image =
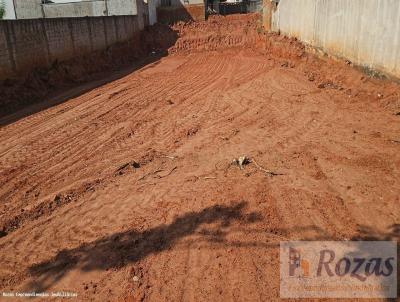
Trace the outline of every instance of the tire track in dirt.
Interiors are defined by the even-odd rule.
[[[84,151],[85,149],[80,148],[82,147],[77,146],[75,151],[74,152],[78,153]],[[84,136],[86,135],[86,132],[84,131],[82,131],[78,134],[83,137]],[[72,151],[67,149],[65,153],[69,153]],[[88,145],[87,149],[90,148],[92,148],[92,146]],[[73,145],[74,143],[75,142],[71,142],[70,145]],[[61,156],[64,154],[61,154],[63,153],[59,154]],[[68,145],[65,147],[69,147]],[[76,137],[76,134],[75,135]]]
[[[326,181],[322,180],[319,183],[321,192],[325,189],[330,195],[315,198],[306,191],[298,191],[299,197],[295,200],[283,203],[281,210],[284,217],[288,217],[289,213],[293,213],[293,204],[296,204],[297,214],[296,224],[292,227],[299,226],[301,220],[305,221],[303,226],[308,227],[325,225],[324,228],[327,235],[324,235],[325,239],[343,237],[351,229],[355,230],[355,224],[350,222],[348,218],[349,214],[349,209],[343,205],[340,197],[335,197],[340,195],[336,190],[332,190],[332,188]],[[290,120],[290,127],[288,123],[288,131],[284,131],[275,136],[278,140],[273,149],[283,154],[292,151],[302,150],[302,146],[307,146],[317,134],[318,130],[324,123],[333,118],[336,109],[324,110],[324,113],[318,115],[318,119],[314,119],[313,115],[309,115],[309,121],[304,121],[302,117],[307,114],[310,108],[304,109],[300,108],[301,111],[293,111],[294,115],[290,112],[286,117],[281,117],[285,120]],[[283,97],[283,91],[288,99],[292,93],[303,93],[298,89],[299,85],[288,85],[284,83],[270,82],[274,91],[277,91],[275,98],[276,96]],[[300,151],[304,156],[305,160],[309,160],[308,166],[312,167],[314,162],[312,154],[304,154],[304,151]],[[282,112],[282,109],[276,106],[276,102],[271,102],[270,107],[275,112]],[[330,213],[332,208],[335,208],[335,219]],[[300,116],[301,120],[296,119],[295,116]],[[310,204],[309,199],[316,200]],[[296,195],[289,193],[285,195],[291,196]],[[314,215],[309,215],[311,210]],[[344,228],[346,233],[341,232]],[[320,97],[324,99],[325,95]]]
[[[323,221],[328,221],[325,227],[331,230],[331,236],[341,234],[337,229],[332,226],[336,223],[337,227],[345,221],[347,221],[348,209],[344,207],[341,211],[341,214],[337,213],[342,219],[334,221],[327,215],[323,208],[329,209],[333,207],[337,207],[337,205],[334,205],[325,201],[325,204],[320,206],[318,211],[314,212],[314,219],[319,216],[321,217],[314,221],[310,220],[309,215],[309,209],[304,205],[306,209],[304,217],[307,221],[308,225],[319,225],[324,224]],[[320,119],[320,121],[317,125],[310,127],[303,128],[299,127],[296,127],[302,129],[293,133],[285,133],[285,137],[287,137],[284,142],[290,142],[290,145],[286,143],[284,148],[280,147],[281,151],[290,149],[290,146],[299,145],[303,144],[307,144],[307,137],[320,127],[319,126],[325,121]],[[267,106],[267,110],[278,115],[283,110],[272,104],[275,102],[270,102]],[[250,134],[246,134],[249,141],[254,140],[254,142],[260,141],[260,137]],[[286,210],[284,207],[281,211],[286,214],[287,217],[293,210],[291,205],[288,205]],[[259,110],[256,106],[253,110],[249,111],[247,110],[241,113],[241,115],[245,114],[249,116],[254,114],[254,111]],[[247,108],[252,107],[251,100],[247,103],[238,104],[243,108]],[[329,115],[325,115],[323,119],[327,119],[332,116],[333,109]],[[291,126],[297,122],[291,118]],[[341,202],[334,199],[333,202],[335,204]],[[305,110],[304,113],[300,113],[299,115],[302,115],[307,112]],[[289,120],[289,116],[283,119]],[[322,198],[325,200],[329,200],[329,196],[328,198]],[[300,200],[296,200],[297,205]],[[327,191],[330,190],[328,185]],[[310,123],[306,123],[306,125],[310,125]],[[333,194],[338,193],[334,191]],[[250,123],[247,127],[251,126]],[[298,92],[296,89],[294,92]],[[299,121],[299,122],[303,123],[303,121]],[[300,204],[298,207],[302,207]],[[275,146],[274,150],[275,149],[277,151]],[[272,111],[269,109],[273,109]],[[353,228],[354,230],[354,223]]]

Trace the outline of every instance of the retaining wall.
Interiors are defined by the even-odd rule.
[[[95,51],[102,50],[116,43],[127,41],[135,37],[144,27],[147,20],[145,13],[134,16],[123,16],[101,17],[44,19],[20,20],[0,21],[0,79],[22,75],[36,67],[44,67],[49,66],[56,60],[61,61],[80,56]],[[142,8],[140,11],[144,12],[148,9],[146,4],[146,8]]]
[[[400,0],[280,0],[276,10],[272,14],[272,29],[286,35],[296,37],[302,41],[335,56],[348,59],[357,65],[376,70],[400,79]]]

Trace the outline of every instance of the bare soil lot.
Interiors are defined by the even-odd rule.
[[[179,37],[167,56],[142,68],[55,106],[3,126],[0,130],[0,291],[62,291],[77,292],[79,301],[268,301],[279,298],[279,241],[287,240],[399,239],[400,201],[400,88],[392,82],[369,78],[345,63],[309,55],[298,41],[259,33],[256,16],[213,17],[206,22],[174,25]],[[245,155],[253,160],[242,170],[231,164],[233,159]],[[280,175],[271,176],[260,167]]]

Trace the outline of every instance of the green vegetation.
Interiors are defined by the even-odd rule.
[[[0,19],[4,19],[3,18],[5,14],[5,5],[4,0],[0,0]]]

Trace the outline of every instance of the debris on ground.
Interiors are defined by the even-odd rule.
[[[340,87],[332,81],[330,80],[325,81],[321,82],[318,86],[319,89],[327,89],[325,88],[332,89],[339,89]]]
[[[148,176],[153,175],[163,171],[165,170],[161,169],[161,167],[157,169],[152,172],[148,173],[145,174],[138,179],[138,181],[145,179]]]
[[[138,276],[133,276],[132,279],[133,282],[139,282],[139,280],[140,280]]]
[[[177,156],[162,155],[159,157],[163,158],[167,158],[173,160],[177,158]]]
[[[266,169],[262,167],[257,163],[255,159],[253,159],[252,162],[256,165],[259,170],[271,176],[272,176],[285,175],[283,174],[274,172]]]
[[[159,178],[161,178],[171,175],[169,174],[173,174],[171,173],[177,169],[177,166],[173,167],[167,174],[163,175],[155,175]]]
[[[140,168],[140,164],[137,162],[133,160],[134,161],[131,161],[122,165],[117,169],[115,173],[119,175],[121,175],[123,174],[123,170],[124,170],[129,167],[133,168],[134,169]]]
[[[243,170],[245,165],[247,165],[251,162],[249,158],[246,156],[241,156],[241,157],[233,159],[232,163],[239,166],[240,170]]]
[[[158,178],[163,178],[170,175],[171,173],[177,169],[177,165],[170,170],[170,171],[163,175],[159,175],[157,174],[164,171],[164,169],[161,169],[161,167],[152,172],[146,174],[139,178],[138,181],[145,179],[148,176],[153,175]]]
[[[192,136],[196,134],[197,133],[199,129],[197,128],[192,128],[188,130],[187,131],[186,135],[188,136]]]
[[[243,170],[245,166],[251,163],[254,163],[257,168],[261,171],[271,176],[274,176],[283,175],[283,174],[268,170],[259,165],[255,159],[246,156],[242,156],[238,158],[233,160],[232,163],[233,164],[239,166],[240,170]]]

